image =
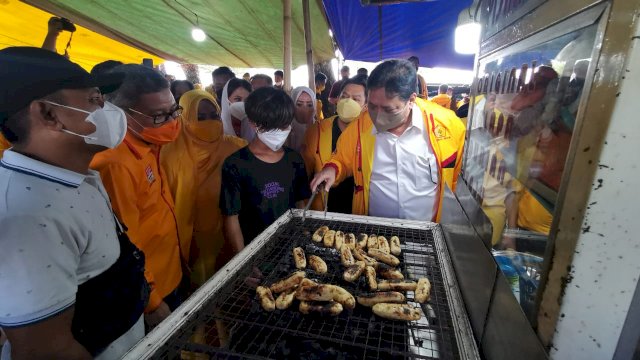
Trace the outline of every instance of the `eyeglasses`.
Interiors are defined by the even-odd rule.
[[[181,115],[184,109],[180,106],[177,106],[174,110],[169,113],[165,113],[152,116],[143,113],[133,109],[128,108],[128,110],[138,114],[152,119],[154,124],[161,124],[168,121],[175,119]]]

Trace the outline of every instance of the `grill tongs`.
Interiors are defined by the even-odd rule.
[[[322,199],[322,201],[324,205],[324,217],[326,218],[327,211],[328,207],[328,195],[329,195],[328,191],[324,191],[325,183],[323,182],[324,183],[320,183],[312,194],[312,195],[308,202],[303,211],[302,220],[302,222],[304,222],[306,218],[306,214],[314,200],[315,196],[319,193],[321,193]]]

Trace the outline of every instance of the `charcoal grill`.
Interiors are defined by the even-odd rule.
[[[463,306],[439,225],[434,223],[327,213],[326,219],[322,212],[307,211],[307,220],[302,221],[302,210],[292,210],[282,216],[195,293],[168,318],[136,345],[124,358],[131,359],[387,359],[479,359],[466,313]],[[289,310],[266,312],[262,309],[247,279],[258,272],[263,276],[262,284],[270,284],[288,275],[295,270],[291,254],[293,247],[302,246],[308,253],[320,253],[326,261],[330,271],[324,276],[318,275],[309,270],[307,276],[320,282],[338,284],[356,295],[367,291],[364,276],[356,285],[343,282],[337,251],[315,247],[310,239],[313,232],[322,225],[345,232],[383,235],[389,238],[395,234],[401,238],[401,269],[406,279],[416,280],[420,277],[428,277],[432,283],[431,300],[423,306],[413,302],[413,292],[407,292],[408,303],[421,307],[424,316],[419,321],[405,322],[386,320],[373,315],[371,309],[357,305],[353,311],[344,310],[338,317],[299,314],[296,301]]]

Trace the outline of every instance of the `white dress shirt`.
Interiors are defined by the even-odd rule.
[[[374,126],[373,131],[376,137],[372,172],[370,184],[369,207],[369,215],[382,217],[408,219],[426,221],[433,221],[435,202],[439,192],[437,160],[429,143],[421,110],[415,104],[412,109],[411,119],[412,125],[399,137],[387,131],[377,132]]]

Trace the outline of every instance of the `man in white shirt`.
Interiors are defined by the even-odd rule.
[[[367,80],[367,109],[341,135],[334,153],[321,172],[317,173],[311,184],[312,190],[325,181],[325,189],[329,190],[332,185],[353,175],[355,183],[352,206],[353,214],[438,222],[445,184],[455,191],[456,180],[460,171],[465,132],[464,126],[452,111],[420,98],[416,94],[417,75],[414,65],[405,60],[388,60],[377,66]]]
[[[2,349],[1,360],[32,358],[60,359],[119,358],[145,334],[142,315],[148,296],[148,286],[144,278],[144,255],[131,244],[111,210],[108,197],[97,172],[89,170],[89,163],[96,153],[118,145],[126,134],[126,119],[123,111],[109,103],[104,103],[97,87],[118,85],[122,80],[122,74],[110,74],[99,77],[92,76],[76,64],[48,50],[26,47],[12,47],[0,51],[0,131],[14,146],[5,152],[0,162],[0,239],[0,325],[9,340]]]

